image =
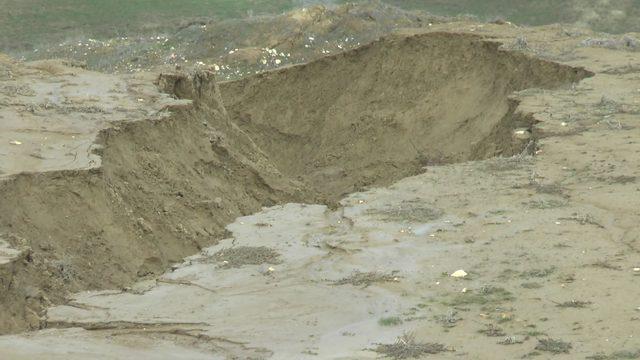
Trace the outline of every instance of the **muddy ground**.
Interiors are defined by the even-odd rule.
[[[482,359],[545,358],[631,359],[640,357],[638,286],[640,267],[637,228],[639,203],[637,121],[640,114],[640,56],[636,45],[638,34],[604,38],[585,29],[557,25],[533,28],[461,21],[399,31],[380,40],[307,63],[217,84],[213,70],[115,75],[96,73],[66,61],[21,62],[0,58],[0,194],[0,273],[1,277],[0,354],[7,359],[164,358],[344,359],[425,357]]]

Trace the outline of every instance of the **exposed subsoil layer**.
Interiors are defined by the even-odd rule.
[[[414,36],[392,36],[353,51],[312,62],[216,86],[211,74],[161,76],[159,86],[179,97],[193,99],[195,104],[174,109],[168,118],[119,123],[100,133],[102,167],[86,171],[59,171],[14,176],[0,183],[0,233],[12,246],[28,249],[20,259],[0,267],[0,333],[45,326],[42,309],[50,302],[61,303],[69,291],[123,287],[140,277],[161,273],[168,265],[220,239],[225,225],[235,218],[281,202],[333,202],[346,193],[371,185],[382,185],[419,172],[424,165],[519,153],[530,140],[513,138],[513,128],[531,127],[527,116],[514,112],[517,104],[509,99],[509,93],[531,87],[551,88],[570,84],[590,75],[586,71],[500,50],[498,44],[470,35],[437,33]]]
[[[336,200],[364,186],[385,184],[419,172],[422,167],[429,164],[481,159],[498,155],[512,155],[520,152],[529,140],[513,138],[513,128],[531,128],[530,120],[520,114],[514,114],[516,103],[509,100],[509,94],[527,88],[550,88],[577,81],[587,75],[586,71],[499,50],[500,43],[483,41],[478,37],[460,34],[433,33],[426,36],[392,36],[352,51],[325,58],[318,61],[221,84],[221,92],[233,122],[242,127],[285,175],[295,178],[301,178],[324,199]]]

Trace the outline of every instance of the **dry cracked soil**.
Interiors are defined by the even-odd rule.
[[[636,33],[603,40],[589,30],[565,26],[521,27],[505,22],[443,21],[421,29],[403,29],[347,51],[229,81],[216,81],[214,69],[108,74],[91,71],[72,61],[50,60],[26,62],[0,57],[0,333],[0,359],[303,359],[432,358],[455,359],[640,359],[640,238],[637,231],[640,218],[640,53],[633,43]]]

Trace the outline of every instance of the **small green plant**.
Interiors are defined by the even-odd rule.
[[[401,318],[396,316],[392,316],[394,317],[383,317],[378,320],[378,324],[381,326],[396,326],[402,324],[403,322]]]

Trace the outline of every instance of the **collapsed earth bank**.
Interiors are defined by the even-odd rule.
[[[236,217],[256,212],[262,207],[289,202],[324,203],[333,204],[345,194],[370,186],[384,185],[417,173],[428,165],[512,155],[532,150],[532,118],[519,112],[511,93],[529,88],[554,88],[571,84],[590,76],[590,72],[500,49],[500,44],[477,36],[445,33],[394,35],[353,50],[315,61],[216,85],[211,73],[160,75],[158,86],[179,98],[192,99],[192,104],[171,107],[167,116],[159,119],[136,119],[115,123],[96,137],[102,162],[100,168],[29,173],[5,177],[0,183],[0,237],[21,253],[10,261],[0,264],[0,333],[46,327],[46,305],[63,302],[67,293],[89,289],[121,288],[141,277],[157,275],[172,263],[218,241],[224,235],[224,227]]]

